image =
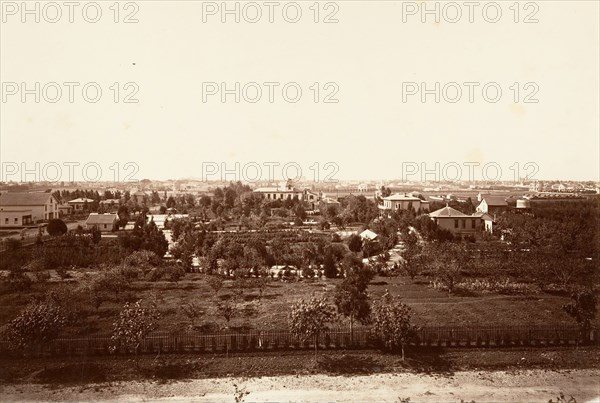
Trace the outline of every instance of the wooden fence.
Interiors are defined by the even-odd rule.
[[[523,346],[561,346],[583,344],[598,343],[593,331],[586,335],[581,335],[577,326],[512,326],[508,327],[432,326],[420,328],[410,345],[421,347],[484,347],[497,348]],[[243,333],[229,333],[225,332],[208,334],[193,331],[176,333],[158,332],[153,333],[143,340],[138,350],[138,354],[173,353],[194,353],[265,352],[273,351],[314,350],[314,340],[300,340],[287,331],[260,331],[256,330]],[[135,353],[121,348],[111,353],[112,341],[110,335],[99,335],[80,338],[58,338],[45,345],[37,347],[27,353],[34,356],[105,355],[113,353],[119,355]],[[318,349],[369,349],[378,348],[377,344],[370,335],[369,327],[355,328],[351,335],[348,328],[333,328],[320,335],[318,342]],[[0,355],[12,354],[6,341],[0,341]]]

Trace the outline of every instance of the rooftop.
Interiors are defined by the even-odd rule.
[[[74,203],[72,204],[83,203],[93,203],[94,201],[93,199],[83,198],[76,198],[78,199],[74,199],[67,202],[70,203]]]
[[[86,221],[86,225],[110,224],[112,225],[118,218],[117,214],[108,213],[102,214],[95,213],[91,213]]]
[[[43,205],[47,203],[49,198],[53,196],[49,193],[14,193],[8,192],[0,194],[0,206],[26,206]]]
[[[482,196],[482,201],[485,201],[488,206],[507,206],[507,202],[503,196]]]
[[[383,199],[383,200],[394,201],[421,201],[421,199],[417,197],[410,195],[397,193],[384,198]]]
[[[363,239],[373,240],[374,239],[377,237],[377,234],[372,231],[368,229],[367,229],[360,233],[360,237]]]
[[[437,218],[442,217],[452,218],[457,217],[469,217],[469,215],[463,213],[451,207],[447,206],[433,212],[429,213],[429,216]]]

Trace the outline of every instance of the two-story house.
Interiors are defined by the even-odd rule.
[[[380,215],[387,215],[391,214],[391,212],[399,210],[405,210],[412,209],[417,213],[420,209],[425,210],[429,210],[429,202],[421,199],[421,198],[408,194],[401,194],[397,193],[383,198],[383,204],[379,205]]]
[[[34,224],[39,222],[53,219],[59,217],[59,204],[56,198],[49,193],[17,193],[7,192],[0,194],[0,227],[20,227]]]

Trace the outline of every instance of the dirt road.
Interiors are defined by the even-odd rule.
[[[392,374],[383,374],[364,376],[330,376],[320,375],[267,377],[247,379],[231,378],[189,380],[168,383],[144,382],[120,382],[56,388],[48,388],[41,385],[22,385],[0,386],[0,402],[48,401],[78,401],[144,402],[151,401],[176,402],[233,402],[235,395],[235,384],[249,393],[243,397],[246,402],[264,401],[271,402],[299,401],[304,402],[363,402],[367,401],[399,402],[410,397],[410,402],[447,402],[474,401],[478,402],[548,402],[562,392],[568,397],[572,394],[578,402],[600,402],[600,370],[549,371],[543,370],[525,370],[517,372],[497,371],[493,372],[479,371],[456,372],[452,375]]]

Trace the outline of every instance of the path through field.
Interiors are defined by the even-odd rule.
[[[452,402],[469,401],[482,402],[515,401],[546,402],[562,392],[568,397],[573,394],[577,402],[600,402],[600,370],[549,371],[543,370],[527,370],[517,372],[500,371],[494,372],[473,371],[457,372],[452,375],[384,374],[364,376],[328,376],[320,375],[267,377],[247,379],[232,378],[202,379],[166,383],[140,382],[97,384],[59,388],[47,388],[40,385],[19,385],[0,387],[0,401],[7,402],[34,401],[100,401],[137,402],[148,401],[179,402],[234,402],[235,384],[250,393],[243,398],[247,402],[263,401],[270,402],[366,402],[370,401],[387,402],[399,402],[410,397],[410,402]]]

